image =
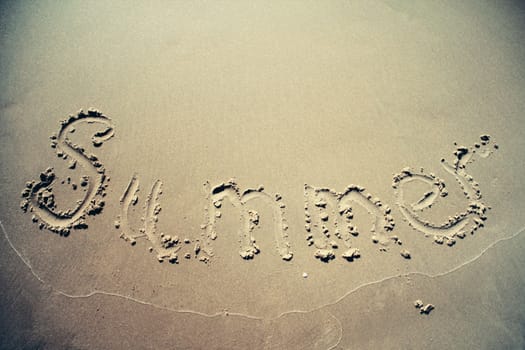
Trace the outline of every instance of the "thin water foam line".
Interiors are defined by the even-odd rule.
[[[129,296],[121,294],[99,290],[95,290],[86,294],[70,294],[54,287],[43,280],[34,270],[30,263],[18,250],[13,244],[6,231],[2,221],[0,221],[0,226],[5,237],[11,248],[30,271],[33,276],[40,282],[45,285],[50,287],[55,293],[71,299],[84,299],[99,295],[104,295],[124,299],[135,303],[152,307],[161,310],[179,313],[193,314],[204,317],[211,318],[222,316],[234,316],[248,319],[261,321],[265,320],[270,321],[276,320],[290,314],[305,314],[317,311],[327,307],[332,306],[340,302],[348,296],[365,287],[383,283],[392,279],[413,276],[417,275],[432,278],[442,277],[452,273],[476,261],[488,251],[500,243],[506,241],[513,239],[525,232],[525,225],[511,236],[500,238],[489,245],[478,254],[472,258],[457,266],[444,272],[433,274],[429,274],[421,272],[411,272],[389,276],[375,281],[364,283],[350,290],[334,301],[308,310],[292,310],[284,312],[273,318],[268,319],[261,317],[240,313],[225,311],[209,314],[193,310],[177,309],[159,305]]]
[[[336,316],[329,312],[328,312],[330,316],[334,318],[337,321],[339,329],[339,336],[337,341],[334,345],[330,346],[327,350],[332,350],[336,348],[341,342],[343,337],[343,327],[341,322]]]

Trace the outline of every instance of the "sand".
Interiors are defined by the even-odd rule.
[[[525,228],[523,209],[525,78],[525,7],[517,2],[248,2],[133,3],[79,2],[1,3],[0,8],[0,178],[0,349],[156,349],[160,348],[263,349],[465,349],[524,348]]]

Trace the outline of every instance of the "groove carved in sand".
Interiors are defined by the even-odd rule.
[[[306,238],[308,245],[316,247],[314,256],[322,261],[327,262],[336,257],[336,252],[340,247],[340,241],[344,246],[345,251],[340,256],[350,261],[360,257],[359,249],[352,248],[351,239],[359,235],[357,227],[352,222],[354,216],[352,205],[356,204],[364,208],[372,217],[372,242],[384,245],[396,239],[388,234],[394,229],[395,223],[394,219],[391,215],[391,209],[369,193],[364,193],[365,189],[361,186],[351,185],[343,192],[339,192],[326,188],[318,188],[305,184],[304,190],[305,200],[305,228],[307,232]],[[335,229],[332,233],[327,226],[330,222]]]
[[[96,132],[91,139],[94,146],[99,147],[114,135],[114,127],[111,119],[95,109],[89,109],[86,114],[83,110],[61,122],[61,127],[58,133],[51,136],[51,146],[56,152],[57,156],[65,160],[69,159],[69,168],[74,169],[79,165],[87,174],[82,177],[81,186],[86,187],[85,197],[78,202],[76,206],[66,211],[57,211],[52,187],[56,179],[54,169],[50,167],[40,174],[40,180],[27,182],[22,194],[21,210],[33,212],[33,221],[38,222],[41,229],[45,228],[62,235],[69,235],[71,228],[88,228],[85,220],[87,215],[95,215],[101,212],[105,204],[103,199],[108,179],[105,174],[105,168],[99,161],[96,155],[88,154],[82,146],[72,143],[67,134],[74,132],[76,127],[84,123],[98,123],[106,128],[102,131]]]
[[[419,172],[406,168],[394,176],[393,187],[396,193],[397,203],[402,213],[410,226],[428,236],[432,236],[435,242],[439,244],[445,243],[449,246],[453,246],[456,242],[456,238],[464,238],[468,233],[472,234],[484,225],[484,221],[487,219],[486,212],[491,208],[483,202],[478,183],[466,171],[466,166],[475,160],[474,155],[485,158],[494,152],[498,147],[489,135],[481,135],[480,142],[471,147],[457,147],[452,164],[448,163],[445,159],[441,159],[441,164],[446,172],[453,175],[463,192],[466,198],[470,201],[466,209],[448,218],[448,220],[440,224],[436,224],[422,219],[418,213],[431,206],[439,199],[447,196],[444,182],[432,173],[426,174],[423,169]],[[417,202],[410,204],[406,203],[404,196],[404,187],[415,180],[428,184],[430,188]]]
[[[183,242],[178,236],[173,236],[162,233],[158,233],[157,224],[161,210],[160,199],[162,192],[162,181],[158,180],[155,181],[150,192],[147,197],[144,206],[144,216],[142,217],[143,227],[139,229],[139,233],[134,233],[129,223],[129,210],[131,206],[135,206],[138,202],[139,182],[137,174],[134,174],[129,183],[120,200],[121,213],[115,222],[115,227],[121,231],[120,237],[134,246],[139,238],[144,238],[149,241],[150,246],[149,248],[150,252],[155,252],[159,262],[167,260],[171,263],[179,263],[179,259],[178,252],[181,250]],[[184,239],[184,244],[190,244],[190,239]],[[189,258],[188,253],[185,257]],[[196,247],[196,255],[198,251]]]
[[[212,241],[217,240],[216,224],[221,215],[220,209],[226,199],[239,211],[240,225],[238,232],[238,239],[240,246],[239,254],[244,260],[252,259],[261,251],[252,234],[253,230],[259,223],[259,214],[254,210],[249,209],[247,203],[255,199],[260,199],[269,204],[273,211],[273,215],[275,226],[275,242],[276,250],[283,260],[288,261],[293,258],[293,254],[290,249],[290,245],[288,241],[288,226],[284,214],[285,205],[282,201],[282,197],[278,194],[272,196],[264,192],[264,188],[261,186],[256,189],[247,189],[241,193],[238,184],[233,180],[229,180],[231,181],[212,187],[208,181],[204,185],[207,200],[207,204],[204,209],[205,213],[205,224],[202,225],[204,246],[203,250],[209,257],[213,257]]]

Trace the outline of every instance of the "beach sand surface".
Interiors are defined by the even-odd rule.
[[[0,348],[5,349],[247,349],[517,349],[525,347],[525,280],[523,199],[525,108],[525,7],[517,1],[443,2],[418,1],[244,2],[57,2],[19,3],[2,1],[0,13]]]

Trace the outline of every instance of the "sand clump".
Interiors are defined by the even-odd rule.
[[[425,304],[424,304],[422,300],[419,299],[414,301],[414,307],[420,311],[420,314],[428,315],[432,312],[431,311],[435,309],[435,307],[434,305],[429,303]]]
[[[361,253],[360,253],[359,249],[355,248],[351,248],[347,250],[342,254],[342,257],[348,261],[352,261],[361,257]]]
[[[335,259],[335,254],[333,250],[329,249],[317,249],[314,254],[314,257],[324,262],[327,262],[333,259]]]
[[[408,250],[404,249],[402,250],[401,250],[400,254],[403,258],[407,259],[411,259],[411,254]]]

